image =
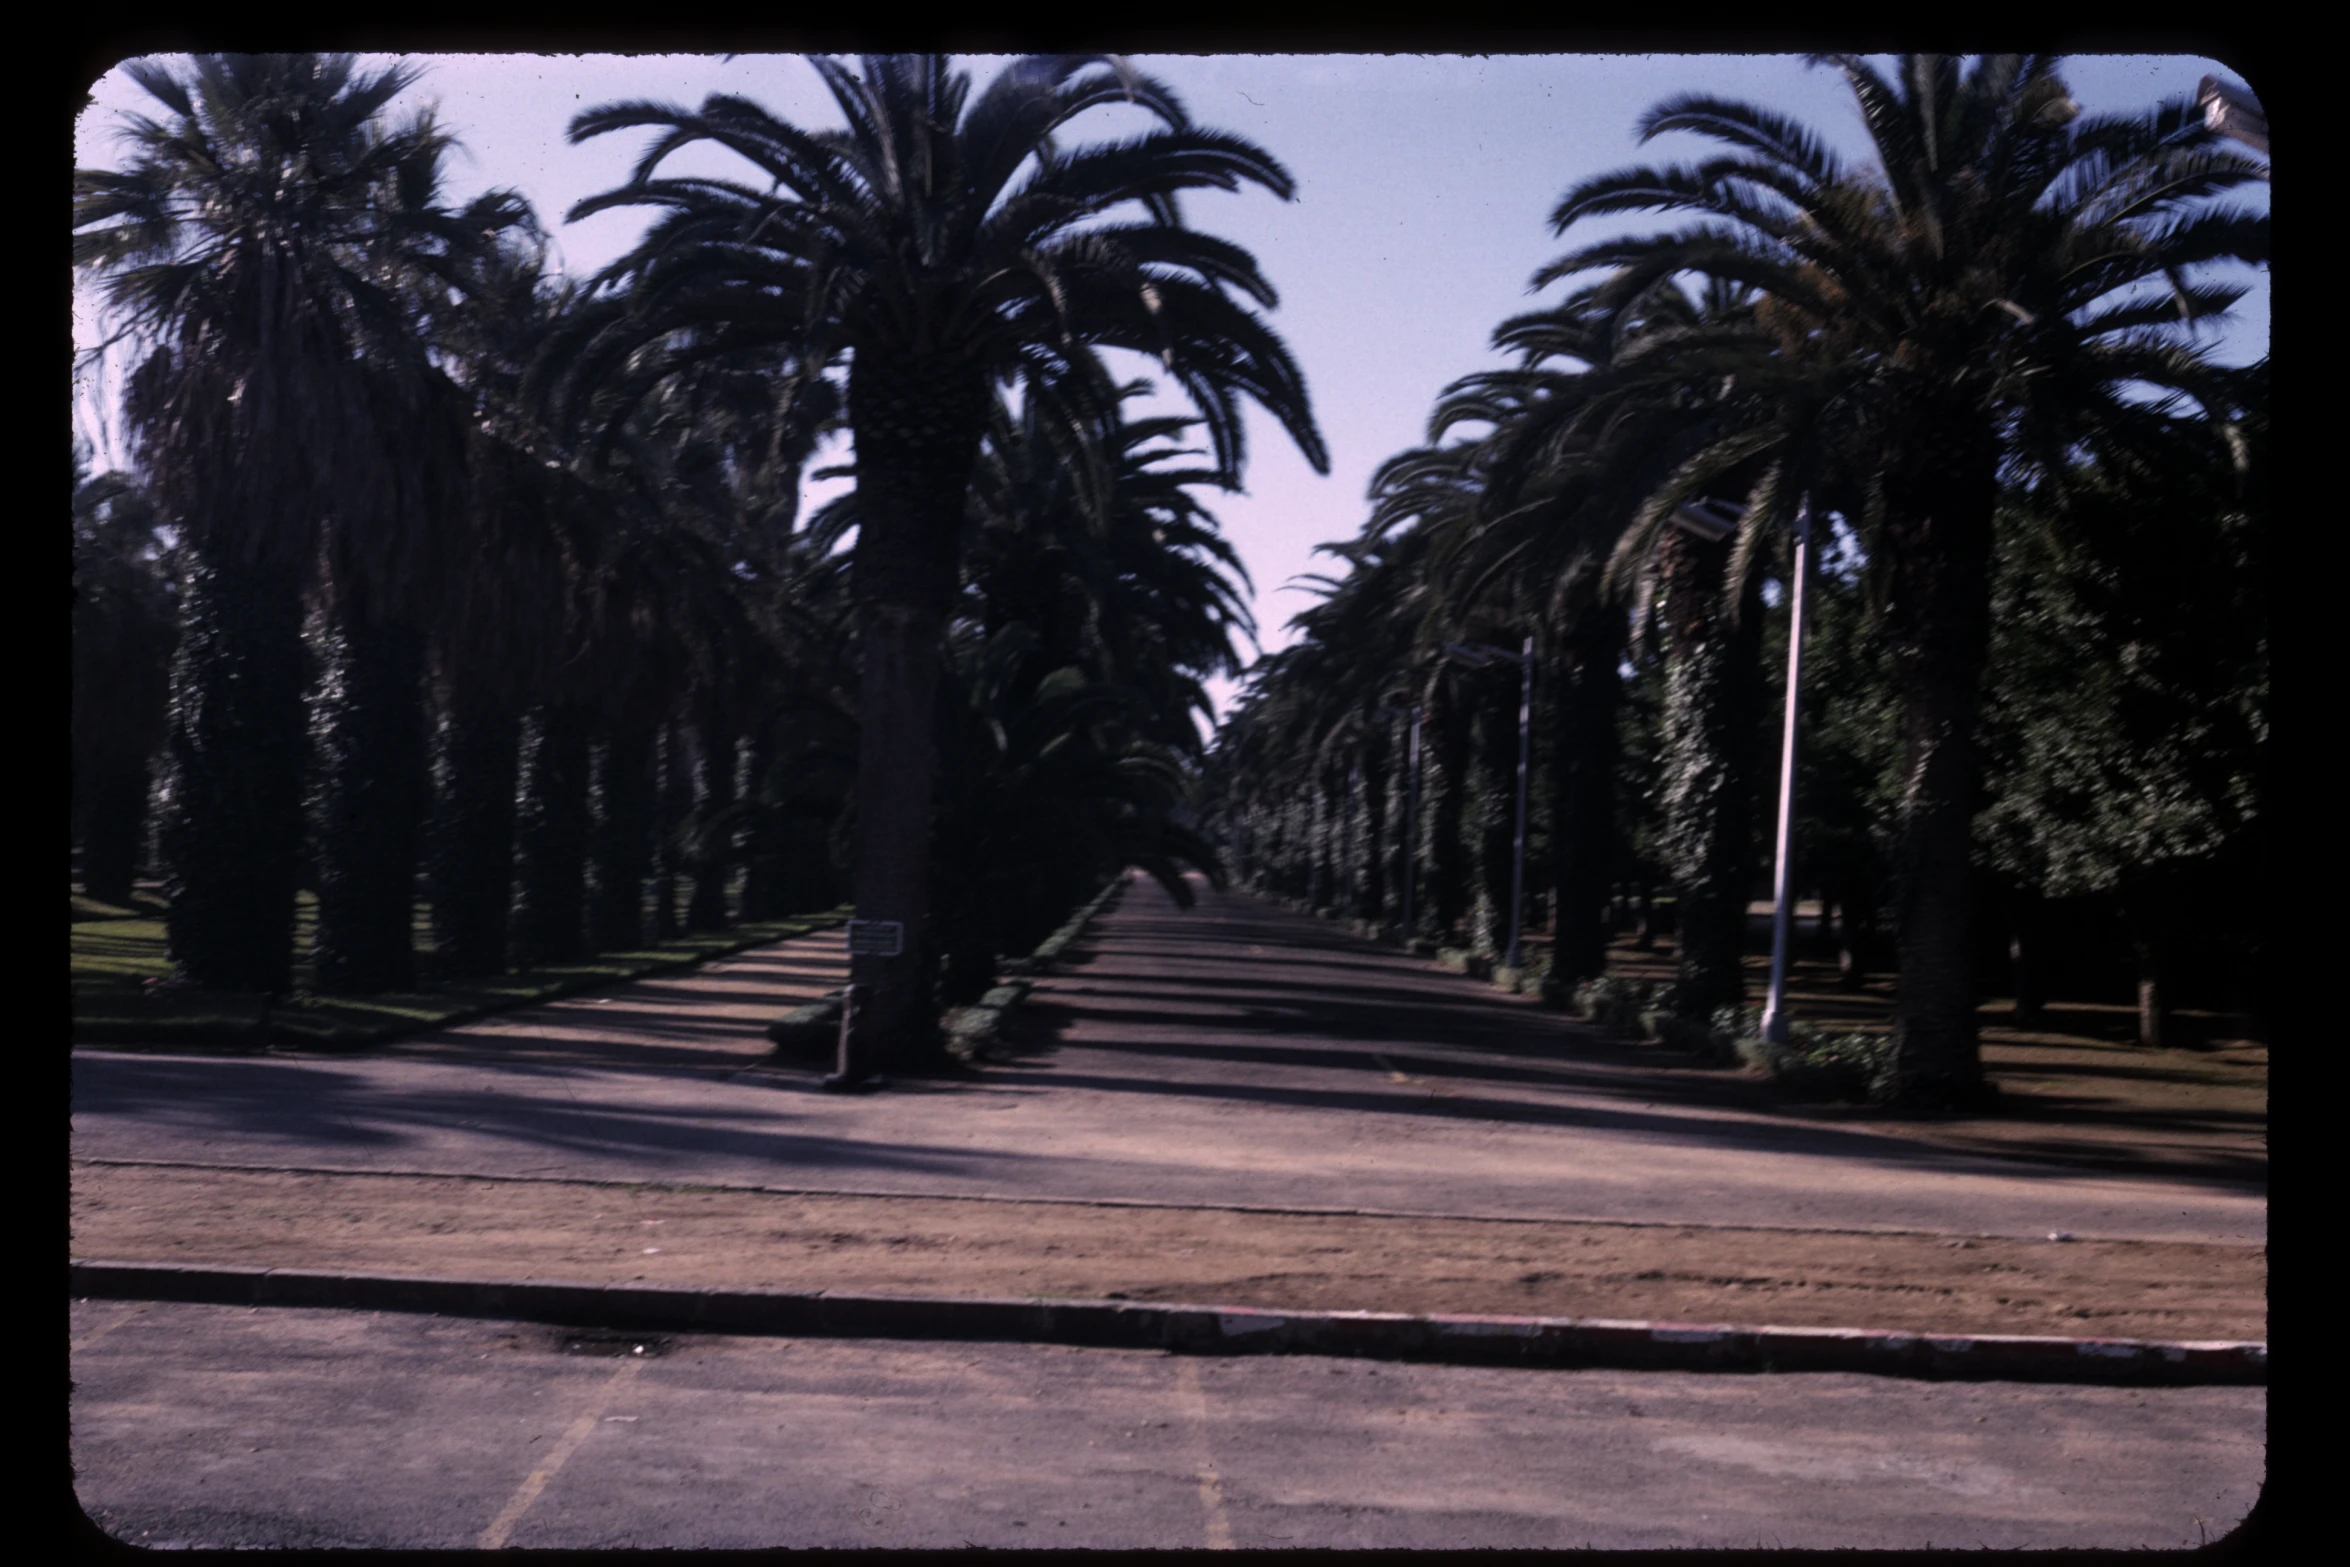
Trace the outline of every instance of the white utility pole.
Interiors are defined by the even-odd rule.
[[[1763,1038],[1781,1046],[1789,1042],[1790,1026],[1785,1006],[1785,988],[1791,921],[1791,843],[1800,694],[1801,663],[1810,560],[1811,526],[1808,502],[1799,506],[1796,518],[1781,765],[1775,843],[1773,941],[1768,998],[1762,1021]]]

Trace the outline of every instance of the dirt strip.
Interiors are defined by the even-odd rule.
[[[1950,1333],[2054,1334],[2179,1340],[2266,1338],[2266,1249],[2172,1242],[2041,1242],[1903,1234],[1344,1216],[928,1198],[807,1196],[705,1188],[76,1164],[72,1174],[72,1252],[77,1258],[805,1291],[1135,1299],[1309,1310],[1503,1313]]]

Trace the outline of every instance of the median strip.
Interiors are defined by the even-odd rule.
[[[1095,918],[1111,906],[1126,883],[1123,878],[1112,881],[1040,944],[1030,956],[1002,964],[1004,979],[973,1004],[950,1009],[942,1021],[949,1051],[964,1062],[989,1058],[1002,1038],[1010,1016],[1029,994],[1033,976],[1049,971]],[[814,1002],[789,1010],[765,1030],[779,1057],[813,1063],[830,1060],[837,1047],[843,1004],[842,992],[836,989]]]

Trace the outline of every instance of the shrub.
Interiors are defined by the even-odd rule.
[[[1787,1047],[1765,1047],[1764,1063],[1781,1090],[1796,1098],[1863,1102],[1869,1098],[1874,1084],[1890,1064],[1891,1042],[1889,1036],[1859,1031],[1829,1031],[1807,1023],[1794,1024]]]
[[[1573,1010],[1581,1017],[1613,1032],[1637,1034],[1641,1025],[1641,1014],[1652,1008],[1652,986],[1648,983],[1616,976],[1602,976],[1582,982],[1574,991]]]

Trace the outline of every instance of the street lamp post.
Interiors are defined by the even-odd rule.
[[[1445,651],[1474,667],[1488,667],[1496,662],[1515,661],[1522,667],[1521,704],[1519,719],[1520,740],[1516,797],[1515,842],[1506,967],[1521,971],[1521,929],[1527,832],[1527,810],[1534,638],[1528,635],[1517,653],[1484,645],[1444,643]]]
[[[1785,982],[1790,941],[1791,885],[1791,841],[1801,666],[1810,559],[1811,527],[1808,503],[1798,508],[1795,531],[1781,767],[1775,841],[1773,943],[1768,999],[1762,1021],[1762,1036],[1772,1044],[1783,1046],[1789,1042],[1790,1028],[1785,1006]]]
[[[1785,985],[1791,930],[1791,839],[1800,693],[1800,677],[1811,547],[1811,517],[1807,500],[1797,508],[1790,602],[1789,641],[1774,865],[1773,941],[1768,995],[1761,1026],[1764,1039],[1781,1046],[1788,1044],[1791,1030],[1785,1004]],[[1745,509],[1730,503],[1702,499],[1677,508],[1672,521],[1688,533],[1710,542],[1728,537],[1745,517]]]

